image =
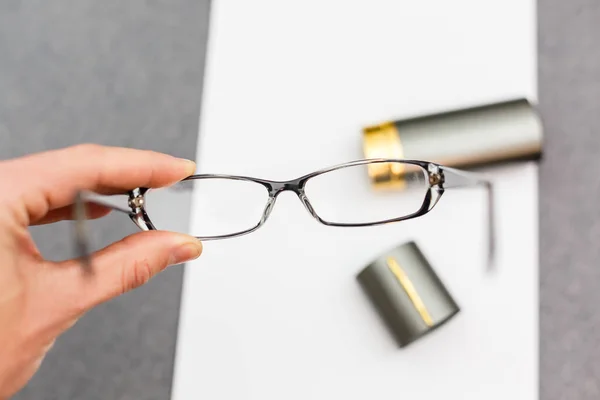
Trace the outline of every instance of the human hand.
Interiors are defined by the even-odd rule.
[[[196,166],[193,162],[154,152],[92,145],[81,145],[0,162],[0,236],[0,399],[9,398],[22,388],[37,371],[45,355],[59,335],[69,328],[90,308],[142,285],[169,265],[181,263],[199,257],[202,250],[201,243],[193,237],[172,232],[154,231],[136,233],[93,254],[95,273],[91,278],[83,274],[78,260],[54,262],[43,259],[28,231],[28,226],[44,224],[71,219],[73,199],[78,189],[89,190],[102,194],[121,192],[138,187],[164,187],[193,174]],[[90,218],[100,218],[111,211],[101,206],[90,204],[87,209]]]

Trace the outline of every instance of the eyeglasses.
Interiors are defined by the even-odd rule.
[[[190,232],[184,232],[204,241],[233,238],[254,232],[266,223],[281,193],[289,191],[295,194],[311,216],[324,225],[335,227],[361,227],[382,225],[417,218],[430,212],[439,201],[446,189],[481,186],[487,189],[489,253],[491,262],[494,250],[493,194],[491,181],[478,174],[444,166],[433,162],[414,160],[386,159],[367,159],[349,162],[322,169],[289,181],[277,181],[234,175],[202,174],[192,175],[173,185],[165,188],[137,188],[124,195],[126,204],[116,204],[110,197],[90,192],[79,192],[76,201],[76,238],[80,254],[86,260],[88,243],[84,227],[86,202],[96,203],[127,214],[139,229],[176,231],[182,228],[174,226],[172,215],[164,212],[165,201],[171,197],[191,194],[195,223]]]

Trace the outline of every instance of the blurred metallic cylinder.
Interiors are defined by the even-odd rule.
[[[363,149],[366,158],[382,158],[415,159],[435,162],[452,167],[467,168],[491,165],[511,161],[540,159],[542,152],[543,129],[539,115],[526,98],[509,101],[411,118],[370,126],[363,129]],[[383,185],[387,179],[381,166],[374,166],[369,172],[372,182],[376,185]]]
[[[443,325],[461,310],[416,244],[412,241],[401,245],[381,255],[362,270],[357,276],[357,280],[379,313],[387,324],[400,346],[404,347]]]

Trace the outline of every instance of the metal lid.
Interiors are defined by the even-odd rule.
[[[388,251],[381,255],[366,267],[357,275],[357,279],[375,307],[385,321],[395,337],[400,347],[404,347],[443,325],[461,310],[415,242],[411,241]]]

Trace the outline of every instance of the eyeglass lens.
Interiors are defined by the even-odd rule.
[[[305,193],[316,213],[327,222],[339,224],[362,224],[375,223],[408,216],[413,214],[420,210],[428,189],[426,172],[422,168],[408,164],[388,162],[350,166],[328,172],[311,178],[306,184]],[[375,187],[369,178],[369,172],[375,171],[379,172],[376,176],[386,176],[388,180],[383,184]]]
[[[190,224],[194,228],[188,233],[194,236],[207,237],[236,234],[253,228],[260,222],[265,209],[268,203],[269,193],[266,187],[253,181],[239,180],[223,178],[204,178],[180,182],[167,188],[151,189],[145,194],[145,208],[148,215],[156,229],[174,231],[179,226],[164,204],[178,204],[172,201],[174,196],[191,195],[194,223]]]

